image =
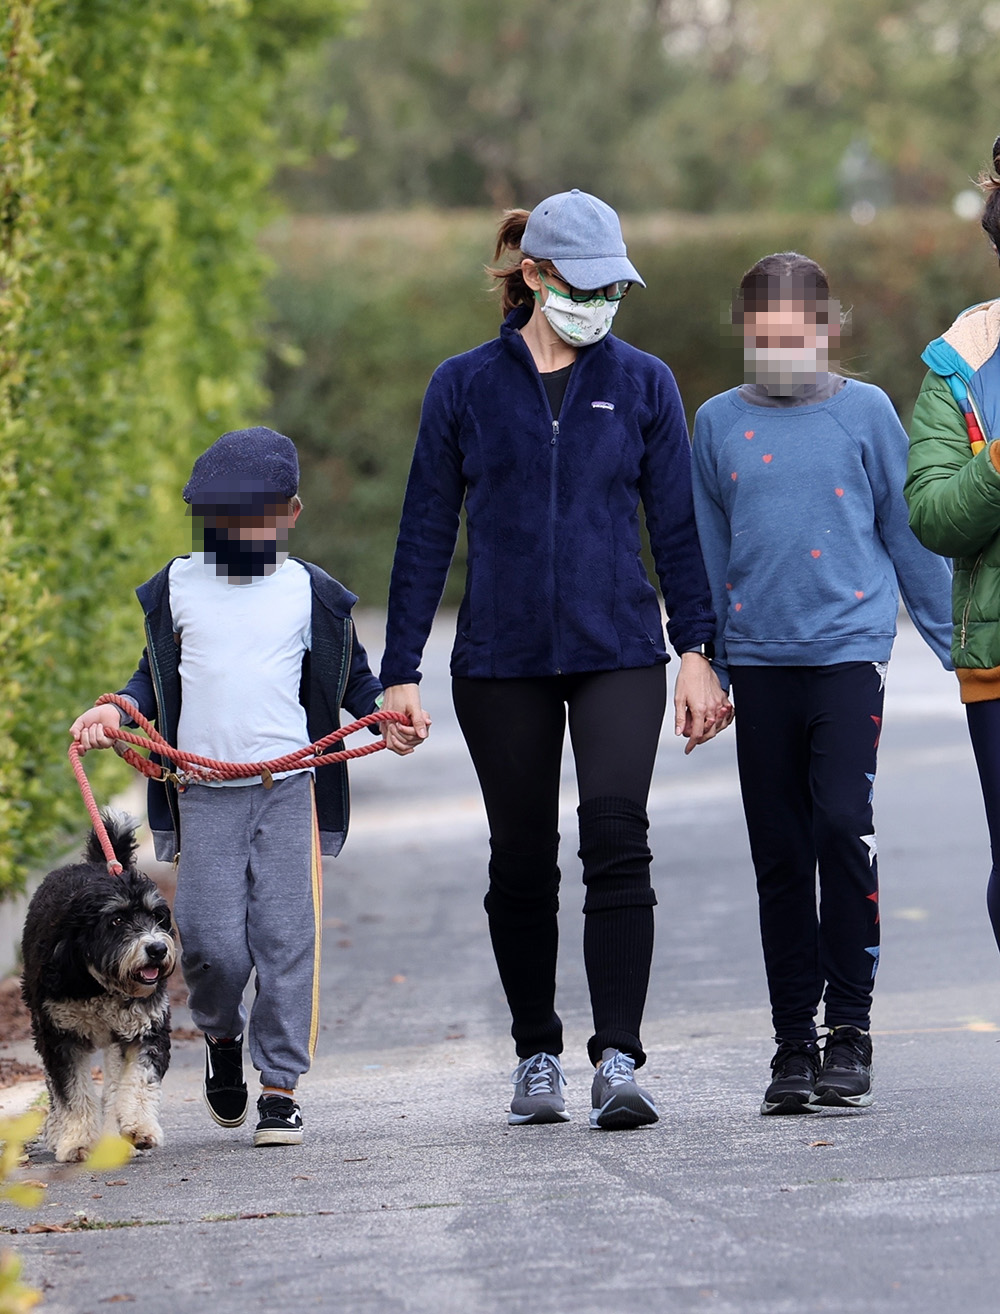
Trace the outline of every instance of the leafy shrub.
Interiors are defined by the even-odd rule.
[[[339,6],[319,0],[61,0],[7,0],[0,12],[0,786],[0,891],[16,886],[26,864],[46,851],[59,827],[82,820],[78,793],[64,759],[66,726],[94,696],[128,676],[141,645],[141,618],[131,590],[158,565],[191,542],[178,494],[194,455],[227,427],[259,417],[260,289],[266,263],[255,241],[260,222],[273,216],[264,197],[279,146],[270,120],[290,40],[331,31]],[[95,769],[102,790],[125,779],[120,764],[103,754]]]

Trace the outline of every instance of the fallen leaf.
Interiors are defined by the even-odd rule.
[[[396,974],[391,979],[391,983],[396,984],[401,984],[406,982],[406,976],[401,974]]]
[[[834,1143],[826,1140],[816,1140],[808,1143],[809,1148],[824,1147],[829,1147],[834,1145]]]
[[[451,1040],[455,1040],[465,1038],[465,1033],[454,1032],[452,1033],[447,1033],[444,1039]]]
[[[136,1300],[135,1294],[127,1293],[118,1293],[102,1299],[102,1303],[132,1302]]]
[[[105,1182],[105,1185],[110,1186],[126,1186],[128,1182],[124,1179],[117,1180],[110,1180]]]
[[[312,1177],[309,1175],[294,1175],[291,1180],[312,1180]]]
[[[363,1162],[368,1160],[368,1156],[361,1156],[363,1157],[351,1158],[345,1158],[342,1162],[348,1163]]]
[[[23,1230],[28,1234],[51,1233],[67,1233],[74,1230],[72,1225],[63,1224],[33,1223]]]

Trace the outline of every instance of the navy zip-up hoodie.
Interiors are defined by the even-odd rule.
[[[468,570],[451,667],[456,677],[513,678],[651,666],[668,660],[658,599],[640,556],[639,501],[643,504],[652,551],[666,606],[670,641],[679,654],[714,638],[715,620],[694,521],[688,433],[678,389],[666,364],[610,335],[577,354],[558,421],[553,419],[539,372],[519,330],[531,315],[525,307],[508,314],[498,338],[445,362],[436,370],[427,389],[402,514],[391,582],[382,685],[418,682],[420,660],[453,556],[463,500],[467,516]]]
[[[350,612],[358,598],[316,565],[301,561],[310,578],[312,594],[311,620],[312,648],[304,655],[300,693],[311,741],[320,739],[339,727],[342,704],[357,718],[373,713],[380,687],[369,667],[366,652],[356,635]],[[169,564],[136,590],[145,617],[146,643],[138,668],[120,694],[134,701],[141,715],[154,722],[166,741],[175,746],[181,706],[180,647],[175,638],[169,601]],[[349,793],[346,763],[339,762],[316,769],[316,802],[322,853],[339,853],[347,833],[349,814]],[[180,840],[176,790],[172,783],[149,779],[147,795],[148,819],[159,861],[170,861],[179,850]]]

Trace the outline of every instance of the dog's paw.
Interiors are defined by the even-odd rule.
[[[158,1123],[152,1122],[134,1126],[122,1126],[121,1135],[132,1143],[137,1150],[146,1150],[161,1146],[164,1142],[164,1134]]]
[[[92,1148],[92,1144],[88,1143],[82,1145],[78,1143],[79,1138],[68,1138],[64,1137],[59,1140],[54,1148],[56,1162],[65,1163],[75,1163],[84,1161]]]

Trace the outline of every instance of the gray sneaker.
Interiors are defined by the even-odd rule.
[[[515,1088],[510,1104],[508,1119],[510,1125],[543,1124],[569,1121],[561,1091],[566,1082],[559,1060],[555,1056],[542,1052],[524,1060],[512,1073],[511,1080]]]
[[[606,1049],[597,1068],[592,1085],[592,1109],[589,1120],[592,1127],[603,1129],[629,1129],[657,1122],[658,1114],[652,1097],[636,1084],[634,1075],[635,1059],[616,1049]]]

